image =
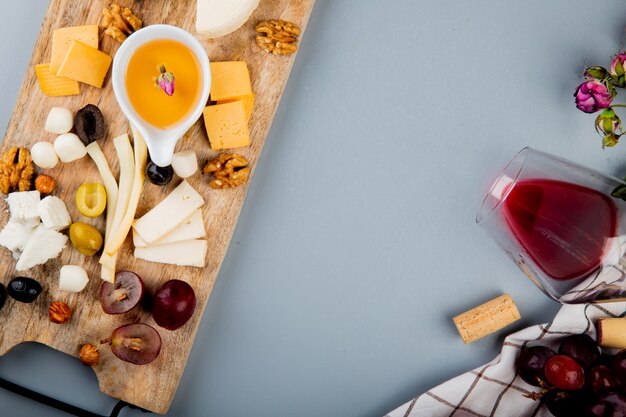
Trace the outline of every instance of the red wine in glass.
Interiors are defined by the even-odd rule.
[[[513,184],[503,205],[503,214],[512,233],[540,269],[549,277],[556,280],[566,280],[577,279],[590,273],[601,265],[608,239],[616,235],[617,223],[617,209],[611,197],[605,194],[584,186],[562,181],[543,179],[524,179]]]

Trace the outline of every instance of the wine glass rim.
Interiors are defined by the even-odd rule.
[[[495,178],[484,198],[479,209],[475,220],[477,224],[483,224],[500,207],[507,198],[510,192],[514,187],[511,186],[507,187],[499,200],[493,207],[489,208],[487,206],[488,199],[493,196],[494,189],[499,185],[498,179],[502,177],[512,164],[522,158],[523,158],[518,170],[512,178],[508,174],[507,176],[512,180],[511,185],[516,184],[525,165],[529,153],[534,150],[532,147],[526,146],[515,155],[498,174]]]

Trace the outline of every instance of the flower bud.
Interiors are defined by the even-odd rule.
[[[173,73],[166,71],[165,66],[161,64],[160,69],[161,73],[157,79],[157,82],[159,86],[168,96],[172,96],[174,93],[174,88],[175,78]]]
[[[615,113],[613,109],[610,107],[601,112],[600,114],[596,119],[595,123],[597,132],[602,136],[605,136],[612,133],[617,133],[618,129],[620,132],[622,128],[621,120]]]
[[[614,133],[608,133],[603,139],[603,148],[608,147],[612,147],[616,145],[618,143],[620,135],[618,135]]]
[[[617,86],[621,87],[625,87],[626,85],[625,75],[626,71],[624,65],[626,61],[626,52],[621,52],[612,60],[611,66],[610,73],[613,79]]]
[[[606,79],[609,75],[609,71],[607,70],[603,67],[599,66],[594,66],[596,67],[590,67],[585,69],[583,75],[586,79],[591,80],[595,79],[601,81]]]
[[[587,80],[578,86],[578,87],[575,91],[574,95],[577,108],[586,113],[593,113],[599,110],[609,107],[615,94],[614,88],[607,83],[596,80]]]

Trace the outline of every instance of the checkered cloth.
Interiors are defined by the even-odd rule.
[[[538,388],[528,385],[517,376],[515,363],[521,349],[527,345],[541,344],[557,349],[563,335],[586,333],[596,339],[595,320],[605,317],[626,317],[626,302],[615,303],[564,305],[551,323],[530,327],[506,337],[500,354],[489,363],[448,381],[436,387],[389,413],[385,417],[542,417],[552,416],[540,402],[527,398],[524,394],[538,391]]]

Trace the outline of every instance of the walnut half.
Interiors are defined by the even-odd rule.
[[[293,23],[281,20],[269,20],[258,23],[255,29],[258,34],[255,39],[259,47],[267,52],[277,55],[285,55],[295,53],[298,48],[297,42],[301,31],[299,27]]]
[[[7,194],[12,191],[16,190],[23,191],[27,191],[31,190],[32,184],[32,177],[34,173],[34,167],[30,153],[26,148],[13,147],[5,152],[0,160],[0,192]]]
[[[123,9],[120,5],[113,3],[108,8],[104,8],[102,14],[103,15],[100,26],[105,29],[104,33],[111,37],[120,43],[124,42],[127,36],[138,30],[142,27],[142,22],[138,17],[134,15],[130,9],[125,7]]]
[[[248,160],[243,156],[235,154],[221,154],[212,160],[208,161],[203,170],[204,174],[212,174],[214,178],[209,183],[209,187],[216,189],[234,188],[247,182],[250,174],[250,169]]]

